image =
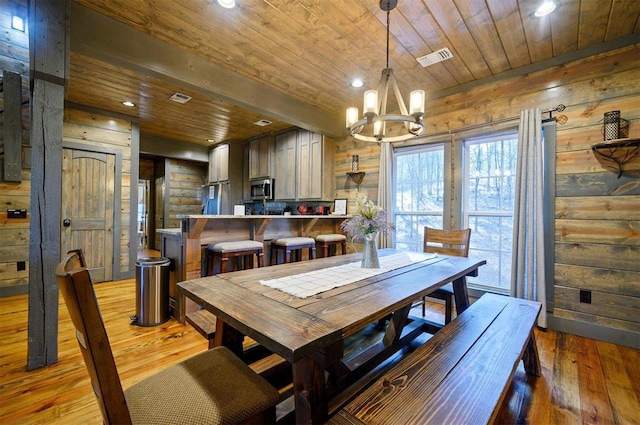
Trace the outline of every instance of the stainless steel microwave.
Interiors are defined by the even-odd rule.
[[[258,180],[254,180],[250,182],[250,196],[252,200],[262,201],[263,200],[273,200],[274,192],[274,179],[260,179]]]

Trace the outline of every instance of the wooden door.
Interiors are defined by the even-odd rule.
[[[114,238],[113,232],[114,216],[115,170],[115,155],[74,149],[63,149],[62,174],[62,190],[61,205],[62,209],[61,238],[61,254],[73,249],[83,249],[93,283],[113,280]]]

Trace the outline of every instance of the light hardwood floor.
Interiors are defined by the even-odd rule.
[[[561,333],[536,331],[543,369],[542,378],[528,378],[521,366],[497,422],[503,424],[640,424],[640,351]],[[59,363],[33,372],[26,372],[27,340],[27,296],[0,299],[0,424],[101,424],[101,418],[65,307],[61,299],[59,325]],[[135,313],[135,280],[96,284],[96,292],[123,385],[126,388],[159,370],[207,348],[207,342],[188,325],[184,326],[173,320],[159,326],[145,328],[131,325],[129,317]],[[434,311],[441,307],[429,304]]]

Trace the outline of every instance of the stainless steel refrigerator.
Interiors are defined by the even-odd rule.
[[[203,185],[202,210],[203,214],[208,215],[228,215],[232,213],[232,206],[229,197],[229,182],[223,182],[204,186]]]

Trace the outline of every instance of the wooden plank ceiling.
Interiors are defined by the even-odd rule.
[[[342,131],[346,106],[361,106],[363,90],[376,87],[386,60],[386,13],[380,9],[378,0],[236,0],[236,9],[222,9],[215,0],[75,0],[72,9],[69,101],[138,117],[142,134],[206,145],[208,140],[243,140],[268,131],[277,131],[293,124],[335,135]],[[563,0],[555,13],[543,19],[531,17],[540,0],[399,0],[397,8],[390,12],[390,62],[406,100],[409,90],[424,89],[429,99],[464,90],[486,81],[532,70],[621,45],[640,42],[640,0]],[[453,53],[452,59],[424,68],[415,59],[445,47]],[[175,91],[194,97],[184,105],[168,99]],[[363,78],[364,88],[349,87],[353,78]],[[252,124],[264,118],[274,123],[262,128]],[[132,100],[137,106],[131,109],[120,104],[124,100]]]

